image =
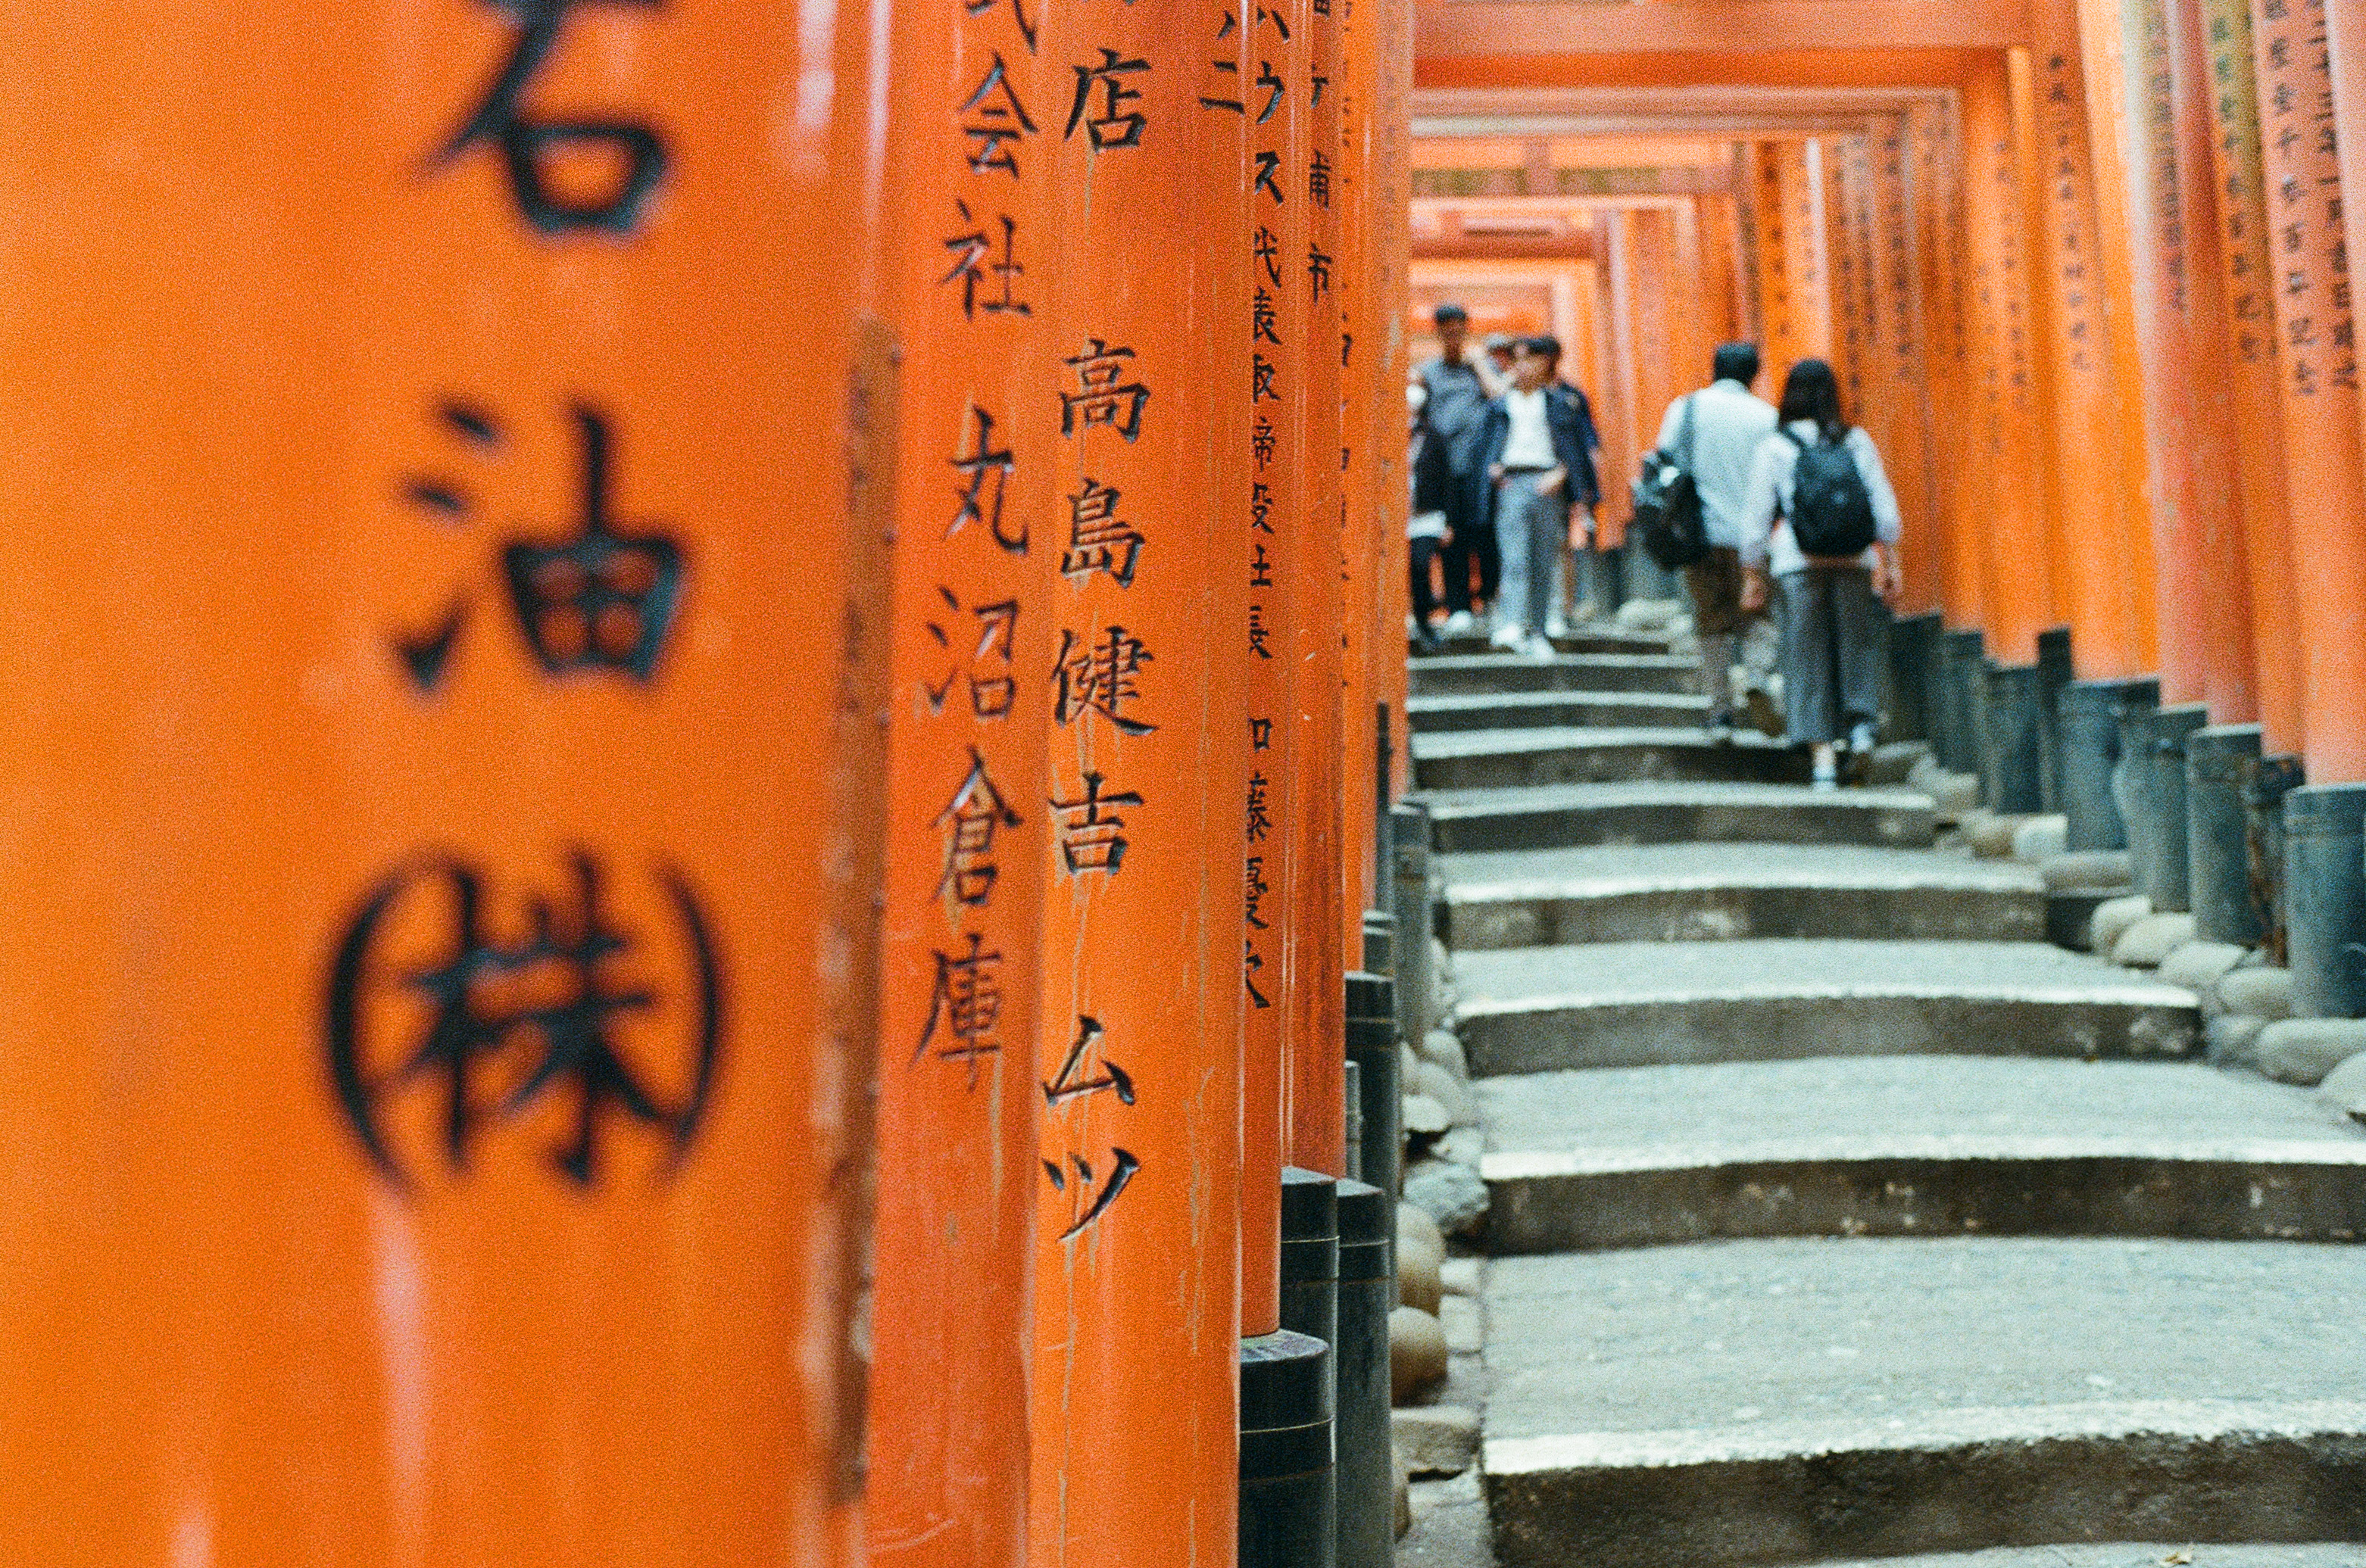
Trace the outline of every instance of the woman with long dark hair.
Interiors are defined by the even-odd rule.
[[[1886,611],[1899,588],[1896,547],[1902,529],[1898,503],[1872,438],[1842,418],[1839,385],[1829,363],[1811,358],[1794,364],[1785,384],[1776,431],[1763,440],[1755,454],[1744,517],[1742,560],[1749,572],[1744,602],[1754,609],[1767,602],[1769,576],[1780,588],[1783,611],[1783,658],[1789,736],[1812,748],[1815,786],[1826,790],[1837,787],[1837,751],[1844,746],[1861,760],[1874,749],[1880,717]],[[1825,553],[1832,540],[1870,541],[1844,554]],[[1808,482],[1802,499],[1802,464]]]

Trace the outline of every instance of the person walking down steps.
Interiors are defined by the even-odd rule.
[[[1503,561],[1502,588],[1492,640],[1497,646],[1548,658],[1555,652],[1549,634],[1560,617],[1572,504],[1589,520],[1599,500],[1589,412],[1574,390],[1553,384],[1561,347],[1557,339],[1541,335],[1523,341],[1514,359],[1515,384],[1488,409],[1482,450],[1487,486],[1482,528],[1493,527]]]
[[[1658,439],[1657,451],[1679,455],[1695,482],[1709,554],[1683,568],[1694,610],[1713,736],[1729,739],[1737,720],[1731,674],[1739,638],[1747,632],[1753,614],[1742,603],[1744,575],[1741,555],[1752,466],[1760,442],[1776,428],[1776,409],[1752,392],[1761,368],[1761,354],[1753,343],[1737,342],[1721,345],[1714,353],[1712,384],[1669,405]]]
[[[1789,735],[1812,749],[1814,786],[1825,790],[1837,787],[1837,750],[1844,745],[1860,767],[1876,744],[1887,602],[1895,599],[1899,582],[1896,548],[1902,528],[1898,506],[1872,438],[1842,418],[1837,380],[1829,363],[1810,358],[1796,364],[1786,380],[1776,431],[1761,441],[1754,454],[1743,521],[1744,606],[1755,610],[1767,602],[1769,575],[1780,587],[1784,617],[1782,648]]]

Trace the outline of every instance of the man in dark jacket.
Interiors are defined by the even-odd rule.
[[[1478,512],[1484,486],[1480,446],[1491,389],[1482,370],[1469,355],[1469,317],[1462,305],[1444,302],[1436,308],[1434,321],[1442,353],[1415,371],[1425,393],[1426,420],[1445,449],[1456,483],[1448,508],[1447,530],[1441,548],[1449,636],[1462,634],[1475,626],[1471,577],[1474,563],[1479,574],[1478,601],[1493,599],[1501,567],[1494,550],[1493,531],[1482,525]]]
[[[1489,408],[1482,443],[1484,481],[1482,524],[1495,534],[1504,565],[1493,640],[1496,645],[1549,657],[1553,650],[1549,637],[1560,627],[1572,505],[1580,509],[1589,532],[1600,490],[1593,454],[1598,442],[1583,393],[1554,383],[1561,345],[1549,335],[1526,340],[1514,361],[1515,386]]]

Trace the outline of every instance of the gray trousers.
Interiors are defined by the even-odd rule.
[[[1544,495],[1538,490],[1538,473],[1511,473],[1504,477],[1495,498],[1495,530],[1503,562],[1503,574],[1496,610],[1496,626],[1515,622],[1534,633],[1542,634],[1562,601],[1569,513],[1565,493]]]
[[[1845,737],[1855,722],[1879,721],[1883,693],[1883,666],[1886,660],[1884,615],[1865,568],[1810,568],[1781,577],[1784,619],[1782,648],[1789,739],[1799,744],[1830,743]]]

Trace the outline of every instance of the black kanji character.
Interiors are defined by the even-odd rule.
[[[987,904],[999,870],[993,844],[998,828],[1022,826],[1021,817],[1008,806],[988,776],[982,754],[971,747],[972,767],[932,824],[945,833],[944,869],[933,896],[941,899],[950,895],[956,902],[973,907]]]
[[[1121,587],[1130,587],[1145,537],[1132,525],[1114,515],[1122,493],[1086,476],[1081,491],[1068,498],[1071,507],[1071,539],[1061,564],[1062,574],[1074,578],[1087,577],[1096,571],[1108,573]]]
[[[979,306],[978,288],[989,272],[999,280],[999,298],[988,297],[982,308],[989,313],[1032,314],[1029,304],[1015,297],[1015,281],[1026,270],[1015,262],[1015,220],[1006,214],[997,216],[1001,231],[1001,260],[992,261],[994,246],[983,226],[943,241],[944,249],[956,253],[955,266],[938,281],[941,287],[959,278],[963,286],[964,317],[973,319]],[[966,203],[956,200],[957,210],[963,223],[975,222]]]
[[[1139,146],[1147,118],[1141,111],[1125,111],[1122,106],[1141,99],[1141,91],[1125,86],[1121,77],[1150,70],[1146,60],[1122,58],[1118,51],[1100,47],[1101,63],[1075,66],[1076,90],[1064,137],[1071,139],[1081,123],[1087,128],[1091,146],[1097,151]],[[1103,98],[1098,113],[1087,118],[1091,98],[1097,89]]]
[[[578,849],[569,857],[575,890],[564,903],[537,896],[528,900],[523,935],[507,936],[487,917],[484,876],[475,868],[445,859],[398,873],[377,886],[347,928],[334,958],[328,991],[326,1031],[332,1079],[343,1111],[373,1163],[399,1188],[411,1184],[389,1139],[385,1108],[423,1078],[442,1084],[441,1142],[450,1169],[467,1170],[475,1139],[490,1126],[520,1118],[555,1091],[572,1090],[573,1137],[550,1150],[553,1163],[580,1187],[595,1185],[600,1170],[600,1131],[612,1107],[656,1131],[670,1148],[670,1169],[687,1154],[708,1101],[723,1027],[719,965],[705,919],[686,883],[670,872],[659,876],[683,935],[692,972],[683,1032],[688,1085],[680,1102],[669,1105],[633,1067],[620,1034],[628,1019],[654,1020],[662,1014],[660,992],[618,972],[641,946],[603,912],[603,873],[591,854]],[[391,916],[440,890],[450,924],[426,964],[405,967],[380,949],[411,924]],[[370,1026],[395,998],[425,1011],[415,1042],[391,1067],[379,1071]],[[486,1096],[485,1070],[507,1057],[519,1058],[505,1092]]]
[[[1017,179],[1020,173],[1014,152],[1004,146],[1037,130],[1008,80],[1005,63],[998,51],[992,52],[990,65],[978,84],[956,112],[971,118],[961,126],[962,133],[973,140],[967,164],[975,174],[1002,170]]]
[[[1084,795],[1073,801],[1052,800],[1049,804],[1057,816],[1061,847],[1065,868],[1072,875],[1096,870],[1114,875],[1121,868],[1129,842],[1123,835],[1124,819],[1110,808],[1116,806],[1141,806],[1145,802],[1138,792],[1103,793],[1104,777],[1098,772],[1088,771],[1083,774]]]
[[[431,160],[437,169],[450,164],[480,140],[495,142],[502,154],[513,196],[521,212],[537,231],[551,234],[587,230],[629,234],[638,228],[644,207],[667,171],[664,141],[650,126],[634,121],[533,118],[519,101],[556,45],[570,8],[591,0],[488,0],[510,16],[517,31],[509,58],[495,74],[478,106]],[[569,147],[603,147],[616,150],[624,160],[624,177],[614,188],[590,198],[569,199],[546,180],[546,160]],[[660,0],[607,0],[656,9]]]
[[[1063,362],[1076,372],[1079,392],[1060,394],[1063,406],[1062,429],[1064,435],[1098,425],[1111,428],[1130,442],[1137,438],[1144,407],[1151,393],[1140,384],[1122,381],[1127,373],[1126,363],[1136,356],[1130,347],[1111,347],[1098,337],[1088,339],[1085,350]]]
[[[1154,733],[1157,726],[1127,717],[1124,707],[1141,697],[1134,678],[1154,657],[1142,641],[1117,625],[1110,625],[1097,643],[1081,644],[1071,630],[1063,629],[1061,647],[1054,660],[1055,717],[1065,725],[1088,711],[1098,711],[1124,734],[1136,737]]]
[[[1022,525],[1015,537],[1005,532],[1003,514],[1008,482],[1016,466],[1013,452],[993,446],[994,416],[972,403],[968,408],[971,450],[952,459],[952,465],[965,481],[956,488],[961,506],[943,534],[949,540],[972,521],[984,521],[996,543],[1008,554],[1025,556],[1030,549],[1029,529]]]

